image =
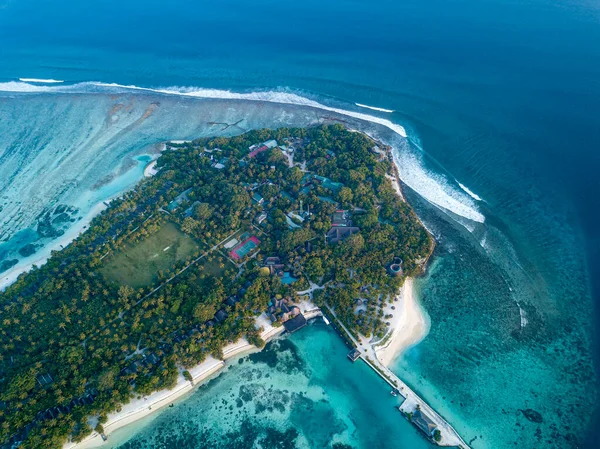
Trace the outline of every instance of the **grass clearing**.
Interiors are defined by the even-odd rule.
[[[156,280],[160,271],[168,271],[177,261],[182,261],[200,251],[200,246],[192,238],[180,231],[175,224],[167,221],[158,232],[135,244],[128,244],[120,251],[110,258],[100,270],[110,281],[136,288],[152,285]]]

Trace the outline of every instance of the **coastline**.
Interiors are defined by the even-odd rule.
[[[42,266],[51,256],[52,251],[58,251],[65,247],[87,230],[88,226],[94,218],[107,208],[106,202],[111,200],[101,201],[95,205],[79,220],[75,223],[59,238],[46,245],[38,252],[32,256],[30,261],[23,260],[25,265],[18,264],[13,267],[2,274],[0,280],[0,291],[4,291],[9,286],[14,283],[21,274],[30,271],[35,266]]]
[[[419,342],[428,334],[430,326],[430,321],[428,316],[416,297],[414,290],[414,279],[407,278],[401,290],[396,297],[394,302],[388,305],[384,311],[384,314],[391,314],[394,316],[390,320],[390,330],[387,335],[383,340],[381,346],[376,346],[375,351],[377,357],[382,364],[388,367],[405,351]]]
[[[146,166],[143,173],[144,177],[151,177],[158,173],[158,172],[157,168],[156,170],[157,160],[153,160]]]
[[[116,431],[147,417],[189,394],[198,386],[206,383],[225,368],[229,359],[261,350],[243,339],[223,347],[223,360],[218,360],[211,357],[188,370],[192,377],[192,382],[185,380],[181,369],[176,384],[172,389],[157,391],[147,396],[131,400],[128,404],[124,404],[119,412],[111,413],[103,426],[105,435],[110,435]],[[396,296],[396,301],[386,307],[384,313],[392,315],[390,319],[390,330],[382,342],[381,347],[377,347],[377,343],[371,344],[375,359],[386,367],[404,351],[424,338],[429,330],[429,319],[414,296],[413,279],[407,278],[404,285]],[[69,243],[84,231],[93,218],[107,207],[104,201],[97,204],[78,222],[79,226],[75,227],[58,241],[54,242],[53,249]],[[283,327],[273,327],[266,315],[262,314],[256,320],[256,325],[263,328],[261,336],[266,343],[285,332]],[[109,444],[100,434],[94,431],[80,443],[69,442],[64,445],[62,449],[99,447]],[[306,318],[310,319],[321,315],[320,309],[307,301],[299,304]],[[386,175],[390,180],[397,195],[404,201],[395,162],[392,157],[394,173]],[[37,259],[25,268],[16,269],[13,281],[7,279],[7,287],[23,272],[27,271],[35,264],[42,264],[49,258],[49,254]],[[146,165],[143,172],[144,178],[156,174],[156,159]],[[4,282],[0,279],[0,289]]]
[[[46,263],[51,256],[52,251],[58,251],[67,246],[78,237],[87,230],[87,228],[93,219],[102,212],[113,199],[120,197],[122,193],[119,193],[96,203],[90,210],[72,225],[68,229],[61,237],[50,242],[29,258],[22,259],[22,264],[20,263],[9,269],[0,275],[0,291],[3,291],[16,281],[21,274],[29,272],[34,266],[40,266]],[[154,159],[145,166],[143,173],[144,178],[151,177],[157,174],[158,170],[156,169],[157,159]],[[164,143],[162,151],[167,147]]]
[[[192,376],[192,382],[185,380],[181,371],[176,384],[171,390],[159,390],[147,396],[131,400],[128,404],[123,405],[120,411],[109,414],[107,422],[103,425],[104,433],[107,437],[119,429],[134,423],[162,409],[176,401],[193,392],[196,388],[212,379],[227,366],[227,361],[235,357],[252,353],[261,350],[243,338],[223,348],[223,360],[218,360],[211,357],[199,364],[188,370]],[[256,325],[263,328],[261,336],[265,342],[271,341],[285,332],[284,326],[274,327],[267,316],[263,313],[256,320]],[[79,443],[70,442],[63,444],[63,449],[86,449],[100,447],[110,443],[95,431]],[[320,309],[308,301],[298,304],[307,320],[321,316]]]
[[[384,315],[393,315],[390,319],[390,330],[383,339],[373,345],[377,359],[387,368],[405,351],[424,339],[430,330],[430,320],[425,310],[419,302],[414,291],[414,279],[408,277],[392,303],[387,305],[384,311]],[[392,184],[394,190],[401,200],[406,202],[401,187],[399,177],[399,169],[390,149],[386,146],[388,156],[392,164],[392,173],[386,175]],[[426,267],[435,247],[435,239],[427,229],[432,238],[432,247],[430,252],[422,267]],[[425,225],[421,222],[426,229]]]

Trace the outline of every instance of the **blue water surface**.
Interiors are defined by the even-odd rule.
[[[342,0],[318,1],[227,0],[218,2],[89,0],[85,1],[0,0],[0,83],[25,78],[53,78],[71,83],[94,81],[149,87],[192,86],[246,91],[284,89],[339,106],[359,103],[395,111],[378,114],[407,127],[412,147],[424,154],[426,167],[456,180],[480,197],[479,206],[488,228],[470,233],[440,211],[408,192],[420,215],[440,240],[433,267],[421,281],[421,298],[433,321],[430,335],[393,368],[453,419],[475,447],[576,447],[586,442],[591,449],[600,446],[592,415],[597,407],[597,380],[591,366],[596,346],[591,340],[596,331],[600,274],[600,150],[600,4],[587,0],[458,0],[390,1]],[[522,410],[540,411],[545,421],[539,425],[525,419]],[[9,126],[14,116],[2,114],[0,126]],[[554,385],[568,386],[557,392]]]

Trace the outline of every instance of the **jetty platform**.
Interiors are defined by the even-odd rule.
[[[470,449],[469,445],[463,440],[455,429],[423,399],[395,374],[391,370],[381,363],[377,357],[375,349],[366,338],[361,336],[360,341],[356,339],[344,325],[337,318],[332,310],[328,308],[329,313],[335,320],[337,325],[341,327],[352,341],[360,353],[360,358],[385,380],[392,388],[396,390],[403,399],[399,409],[405,417],[424,433],[427,438],[439,446],[456,447],[463,449]],[[435,440],[434,435],[435,430],[439,430],[439,438]],[[410,419],[414,416],[419,416],[418,420]]]

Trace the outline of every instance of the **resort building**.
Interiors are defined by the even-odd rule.
[[[348,358],[353,362],[355,362],[361,355],[360,351],[356,348],[354,349],[347,354]]]
[[[326,239],[327,243],[332,244],[338,243],[359,232],[360,228],[353,226],[353,224],[348,211],[342,210],[338,210],[331,216],[332,226],[326,235]]]
[[[228,315],[223,309],[220,309],[215,315],[215,320],[218,322],[224,322]]]
[[[351,227],[353,223],[351,221],[349,212],[345,210],[337,210],[332,217],[332,226],[337,227]]]
[[[336,244],[357,233],[361,230],[357,227],[333,227],[326,233],[326,239],[327,243],[332,244]]]
[[[267,257],[264,262],[264,266],[268,268],[269,268],[270,274],[274,275],[277,274],[284,269],[284,265],[279,257],[275,256],[271,256],[273,257]]]
[[[38,375],[37,377],[37,381],[40,385],[40,386],[44,387],[52,383],[53,382],[53,378],[48,373],[46,374]]]
[[[261,195],[256,192],[255,192],[252,197],[253,201],[254,201],[258,204],[261,205],[264,203],[264,199]]]
[[[437,429],[437,426],[429,416],[427,416],[418,406],[413,413],[411,421],[414,424],[423,432],[427,435],[426,436],[432,439],[434,438],[434,434]]]
[[[306,326],[307,322],[306,318],[301,314],[303,313],[299,313],[295,316],[287,320],[283,323],[284,328],[290,333],[292,333],[300,329],[305,326]]]
[[[403,274],[402,263],[402,259],[398,257],[395,257],[393,262],[389,265],[388,269],[389,273],[393,276],[402,276]]]
[[[267,213],[265,212],[263,212],[259,214],[256,219],[256,223],[260,225],[260,224],[264,222],[264,221],[267,217]]]

